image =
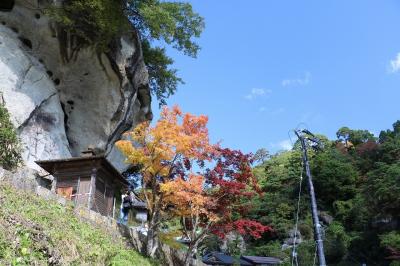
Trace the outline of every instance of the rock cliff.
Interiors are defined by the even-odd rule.
[[[70,37],[60,33],[56,26],[43,12],[43,1],[33,0],[16,0],[13,5],[0,7],[0,99],[9,111],[12,121],[21,139],[23,147],[23,159],[29,167],[36,168],[35,160],[41,160],[79,156],[81,152],[91,146],[97,150],[105,153],[110,161],[120,170],[124,169],[121,155],[113,147],[114,142],[120,138],[123,133],[141,121],[152,118],[150,106],[151,100],[148,82],[148,75],[143,59],[139,40],[136,33],[119,37],[112,42],[109,52],[100,54],[91,47],[78,47]]]

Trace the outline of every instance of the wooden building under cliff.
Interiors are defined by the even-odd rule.
[[[119,211],[119,207],[121,196],[121,191],[127,189],[129,185],[128,181],[110,164],[104,156],[84,156],[65,159],[61,159],[41,161],[35,162],[49,173],[55,177],[52,186],[52,190],[68,199],[72,200],[77,205],[86,206],[91,210],[95,211],[105,216],[111,217],[115,218]]]

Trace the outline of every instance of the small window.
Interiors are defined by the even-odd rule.
[[[57,194],[58,194],[70,200],[71,200],[73,193],[73,187],[61,187],[57,188]]]

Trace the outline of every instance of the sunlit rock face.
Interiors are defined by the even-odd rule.
[[[65,39],[59,32],[56,25],[37,9],[39,3],[46,1],[26,0],[16,1],[10,10],[0,9],[0,99],[9,111],[13,123],[21,139],[23,148],[23,158],[27,165],[34,168],[39,167],[33,162],[39,160],[63,158],[78,156],[90,146],[99,152],[104,152],[112,163],[120,170],[126,168],[121,155],[114,147],[114,142],[120,138],[123,133],[142,121],[153,118],[150,108],[151,99],[148,83],[148,76],[137,35],[123,36],[113,41],[109,52],[99,54],[92,47],[76,48],[73,40]]]

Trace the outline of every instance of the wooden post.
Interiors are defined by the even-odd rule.
[[[92,170],[91,176],[90,187],[88,201],[88,206],[89,210],[93,208],[92,207],[94,203],[95,198],[94,197],[96,189],[96,177],[97,169],[95,166]]]
[[[115,219],[115,211],[116,199],[115,194],[114,192],[113,199],[113,205],[112,214],[112,218]]]
[[[75,197],[75,206],[77,206],[80,202],[79,203],[80,190],[81,192],[80,183],[80,175],[78,178],[77,191]]]

